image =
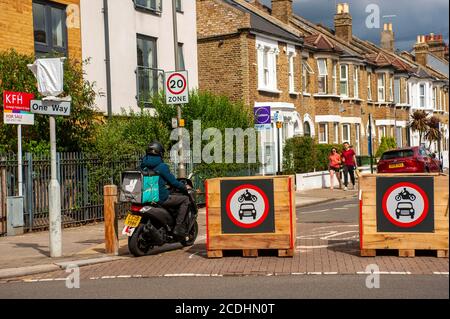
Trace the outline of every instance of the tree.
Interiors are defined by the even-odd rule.
[[[425,134],[425,138],[429,141],[430,145],[431,148],[431,144],[436,141],[440,141],[442,135],[439,128],[441,120],[436,116],[431,116],[427,121],[428,130]]]
[[[413,131],[418,131],[419,133],[419,146],[422,142],[422,138],[424,134],[428,129],[428,121],[426,112],[422,110],[415,110],[411,115],[409,126]]]

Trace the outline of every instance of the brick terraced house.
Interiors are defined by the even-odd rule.
[[[413,53],[406,52],[399,54],[395,52],[395,42],[392,24],[385,24],[381,34],[381,47],[355,37],[352,32],[352,18],[347,3],[338,4],[334,20],[334,30],[313,23],[292,13],[292,0],[272,0],[272,8],[265,7],[257,0],[197,0],[197,22],[200,89],[226,95],[235,100],[241,100],[251,107],[258,106],[271,106],[272,116],[278,111],[283,114],[284,125],[281,138],[283,144],[286,139],[296,135],[308,135],[316,137],[319,143],[335,143],[350,142],[359,156],[368,154],[369,113],[372,115],[372,138],[375,152],[383,136],[394,136],[399,147],[417,144],[416,132],[411,132],[408,126],[410,115],[417,107],[416,101],[431,113],[439,113],[442,119],[442,130],[448,138],[448,74],[443,71],[444,59],[427,50],[428,60],[434,62],[435,66],[420,62],[421,56]],[[262,134],[261,143],[266,154],[272,154],[273,161],[268,163],[264,169],[268,173],[276,171],[277,156],[276,151],[278,137],[274,129]],[[440,150],[448,155],[448,144],[443,138]]]
[[[57,0],[53,1],[35,0],[4,0],[0,2],[0,51],[13,48],[20,53],[29,54],[34,54],[38,57],[48,55],[54,52],[64,56],[68,56],[78,60],[82,60],[82,49],[80,12],[79,11],[80,0]]]

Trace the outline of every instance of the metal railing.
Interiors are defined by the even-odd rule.
[[[159,93],[160,91],[164,89],[164,70],[140,66],[138,66],[136,70],[137,98],[138,104],[147,107],[151,106],[152,99],[154,95]]]

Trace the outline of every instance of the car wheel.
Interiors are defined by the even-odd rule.
[[[411,219],[414,219],[414,214],[412,214],[410,215]]]
[[[243,214],[239,214],[240,221],[241,220],[243,219]]]
[[[400,215],[398,214],[396,214],[397,219],[399,219]]]
[[[253,214],[252,216],[255,221],[256,218],[256,214]]]

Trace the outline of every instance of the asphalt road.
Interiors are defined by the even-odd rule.
[[[305,207],[297,208],[297,215],[299,223],[353,223],[359,224],[359,202],[356,197],[351,199],[339,200]]]
[[[366,288],[366,275],[298,275],[296,276],[275,276],[223,277],[211,277],[149,278],[127,279],[105,279],[81,281],[80,288],[67,289],[64,281],[28,283],[12,283],[0,285],[0,298],[11,299],[36,298],[40,299],[53,298],[77,299],[82,298],[88,299],[105,298],[138,299],[146,298],[153,299],[167,298],[172,299],[246,299],[250,298],[259,299],[304,299],[312,298],[327,299],[331,298],[348,299],[383,298],[394,299],[417,298],[421,299],[436,298],[449,298],[449,283],[448,276],[419,275],[414,277],[405,275],[381,275],[379,288]]]
[[[358,299],[375,298],[398,299],[416,298],[420,299],[437,298],[449,298],[449,282],[448,275],[414,275],[380,274],[380,288],[366,288],[367,275],[300,274],[298,275],[266,276],[187,277],[165,277],[98,279],[82,280],[79,289],[67,289],[64,281],[14,282],[0,284],[0,299],[23,298],[51,298],[86,299],[107,298],[136,299],[140,298],[199,299],[276,299],[280,298],[295,299],[318,299]],[[335,201],[297,209],[298,223],[311,225],[303,236],[314,238],[331,234],[324,242],[335,246],[343,242],[354,242],[358,232],[359,212],[358,200],[354,199]],[[299,249],[308,249],[303,246]]]

